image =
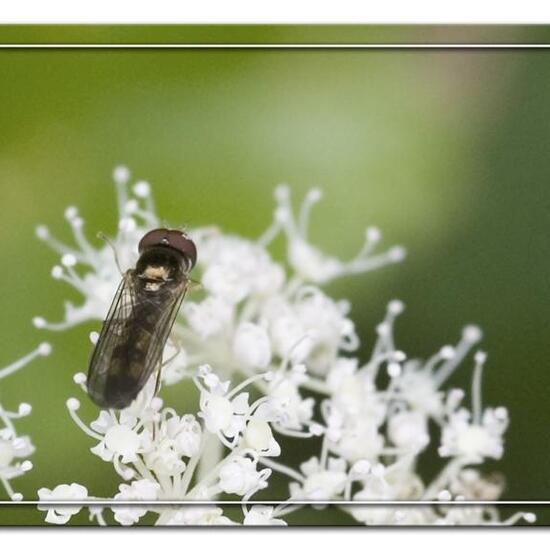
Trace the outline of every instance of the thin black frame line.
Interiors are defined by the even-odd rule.
[[[161,506],[167,505],[174,506],[237,505],[282,505],[280,504],[313,506],[322,505],[353,506],[357,505],[378,506],[493,506],[543,506],[550,505],[550,501],[510,500],[495,501],[487,500],[427,500],[423,501],[417,500],[367,500],[363,501],[351,500],[289,500],[285,501],[275,500],[249,500],[245,501],[227,500],[132,500],[98,499],[83,500],[23,500],[19,501],[5,500],[0,501],[0,505],[19,505],[62,506],[118,506],[122,505]]]
[[[467,49],[471,50],[550,49],[550,44],[531,43],[527,44],[508,44],[504,43],[486,44],[481,43],[471,44],[315,44],[211,44],[93,44],[76,44],[72,43],[58,44],[20,44],[9,43],[0,45],[0,49],[99,49],[159,49],[247,49],[251,50],[276,49],[336,49],[340,50],[353,49],[378,50],[436,50],[441,49],[452,50]],[[474,501],[468,500],[456,501],[428,500],[424,501],[412,500],[352,501],[346,500],[326,501],[290,501],[268,500],[230,501],[188,501],[182,500],[128,501],[109,499],[96,499],[83,501],[65,500],[23,500],[19,501],[7,500],[0,500],[0,505],[31,505],[54,506],[72,505],[91,506],[134,505],[237,505],[241,504],[252,505],[258,504],[271,505],[289,504],[312,505],[383,505],[421,506],[434,505],[468,506],[549,505],[550,500],[524,500]]]
[[[27,43],[7,43],[0,45],[0,49],[260,49],[339,49],[343,50],[350,49],[394,50],[407,49],[433,50],[444,49],[450,50],[459,49],[490,50],[525,49],[550,49],[550,44],[530,43],[525,44],[505,43],[483,44],[485,43],[463,44],[457,43],[413,44],[355,44],[351,43],[339,44],[323,44],[309,43],[286,44],[214,43],[195,44],[175,43],[164,43],[142,44],[123,43],[119,44],[85,43],[80,44],[76,43],[39,43],[35,44]]]

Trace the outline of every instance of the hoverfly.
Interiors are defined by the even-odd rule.
[[[156,368],[160,366],[165,345],[190,281],[188,274],[195,265],[197,256],[195,244],[181,230],[155,229],[144,235],[137,247],[140,255],[135,268],[125,271],[104,323],[90,361],[87,383],[88,393],[94,403],[103,408],[121,409],[127,407],[136,397]]]

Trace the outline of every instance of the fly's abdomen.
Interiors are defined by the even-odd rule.
[[[135,306],[133,314],[125,322],[125,326],[121,328],[125,335],[125,339],[113,348],[110,367],[105,386],[105,399],[109,407],[116,408],[124,408],[130,404],[142,388],[147,380],[143,375],[147,365],[152,362],[157,363],[161,360],[161,356],[164,345],[155,345],[154,339],[155,329],[162,316],[162,310],[156,300],[152,299],[140,303]]]

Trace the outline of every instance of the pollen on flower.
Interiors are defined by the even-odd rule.
[[[115,168],[113,172],[113,178],[116,184],[124,184],[128,182],[130,177],[130,171],[126,166],[120,165]]]
[[[39,345],[38,349],[38,353],[43,356],[47,356],[51,354],[52,348],[51,344],[47,342],[44,342]]]
[[[74,398],[69,398],[66,403],[67,408],[72,411],[77,411],[80,407],[80,402],[78,399]]]
[[[139,197],[141,198],[145,198],[149,196],[150,194],[150,185],[148,182],[144,181],[139,181],[134,185],[133,190],[134,194]]]
[[[139,205],[137,200],[128,200],[124,208],[125,212],[130,215],[134,214],[138,211]]]
[[[74,219],[78,216],[78,208],[75,206],[70,206],[65,209],[64,215],[67,221],[70,221]]]
[[[474,356],[474,360],[479,364],[484,364],[487,359],[487,355],[486,353],[481,351],[477,351]]]
[[[380,229],[377,227],[368,227],[366,230],[366,240],[371,243],[376,243],[381,239],[382,235]]]
[[[454,358],[456,353],[454,348],[451,346],[443,346],[439,352],[442,359],[449,360],[453,359]]]
[[[78,216],[78,208],[75,206],[70,206],[65,209],[65,218],[71,225],[76,226],[80,226],[84,223],[83,222],[82,218]]]
[[[388,307],[388,311],[391,315],[395,316],[399,315],[403,312],[405,307],[403,302],[400,300],[393,300],[389,302]]]
[[[50,235],[49,230],[46,226],[42,225],[38,225],[40,226],[37,226],[35,231],[36,235],[40,240],[44,240],[48,239]]]
[[[470,325],[465,327],[463,333],[465,339],[470,343],[476,343],[480,340],[482,336],[482,332],[480,328],[474,325]]]
[[[76,265],[77,261],[76,257],[72,254],[64,254],[61,259],[61,262],[63,266],[68,267],[72,267]]]
[[[75,383],[80,385],[85,383],[87,379],[87,378],[85,374],[81,372],[77,372],[73,377],[73,380]]]
[[[26,403],[20,403],[19,407],[18,408],[18,413],[21,417],[28,416],[32,411],[32,407],[30,404]]]
[[[61,266],[57,265],[52,268],[51,273],[52,278],[56,279],[58,280],[63,278],[63,270]]]
[[[533,513],[524,513],[523,515],[523,519],[528,523],[534,523],[536,520],[536,515]]]

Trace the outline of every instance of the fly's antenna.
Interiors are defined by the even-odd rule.
[[[98,232],[96,236],[100,239],[104,241],[112,250],[114,255],[115,262],[121,276],[123,276],[123,272],[120,265],[116,248],[112,241],[102,232],[100,232],[102,231]]]

